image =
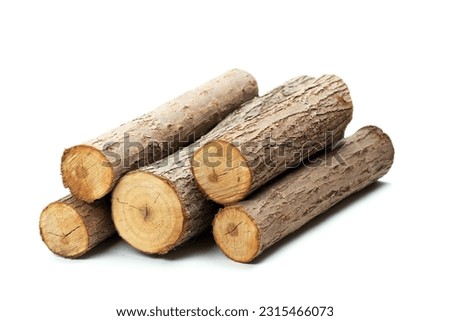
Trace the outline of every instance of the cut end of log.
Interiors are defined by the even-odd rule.
[[[258,227],[244,209],[238,206],[232,206],[220,210],[214,219],[213,224],[213,233],[215,241],[221,250],[230,258],[238,262],[245,263],[251,262],[259,253],[260,249],[260,233]]]
[[[46,207],[41,214],[39,224],[41,236],[44,242],[51,251],[56,254],[68,258],[75,258],[81,256],[89,250],[89,236],[83,220],[74,208],[61,202],[55,202]]]
[[[101,151],[93,147],[85,145],[78,145],[65,150],[62,157],[61,170],[63,182],[64,186],[69,188],[72,194],[79,199],[90,203],[106,195],[112,189],[114,181],[114,173],[111,163]]]
[[[233,203],[243,199],[249,193],[252,181],[252,173],[245,158],[237,147],[230,143],[223,141],[214,140],[204,145],[194,154],[192,162],[192,171],[196,181],[200,188],[208,198],[217,203],[225,205]]]
[[[148,254],[164,254],[173,248],[183,231],[184,219],[183,208],[178,195],[174,187],[166,180],[160,177],[150,173],[137,171],[127,174],[120,180],[114,190],[112,200],[112,215],[115,227],[120,236],[132,246],[141,251]]]

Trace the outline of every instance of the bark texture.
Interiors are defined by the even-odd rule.
[[[373,126],[369,126],[361,129],[351,136],[344,140],[331,152],[323,153],[313,162],[290,172],[258,191],[249,198],[234,205],[220,210],[213,221],[213,231],[215,240],[224,253],[232,259],[241,262],[250,262],[269,247],[291,233],[297,230],[306,223],[350,195],[362,189],[385,175],[392,166],[394,155],[394,151],[390,138],[378,128]]]
[[[208,135],[209,141],[195,153],[192,164],[192,170],[198,184],[207,197],[220,204],[229,204],[243,199],[249,194],[289,168],[298,166],[302,160],[329,146],[343,138],[345,129],[352,117],[352,103],[349,91],[345,83],[339,77],[327,75],[316,79],[308,77],[298,78],[288,82],[271,93],[259,99],[257,104],[253,103],[253,108],[242,108],[233,114],[234,121],[230,121],[213,135]]]
[[[256,98],[246,103],[223,120],[212,130],[195,143],[167,157],[148,166],[126,174],[119,182],[113,192],[112,203],[113,220],[119,235],[131,245],[142,252],[154,254],[163,254],[183,244],[208,229],[217,210],[218,206],[211,201],[207,200],[195,183],[190,167],[190,163],[195,149],[232,126],[247,120],[241,116],[251,117],[272,108],[282,101],[289,97],[289,90],[295,93],[294,87],[301,87],[303,82],[313,78],[302,76],[285,84],[286,88],[281,86],[261,97]]]
[[[157,108],[151,112],[124,124],[113,130],[83,144],[66,149],[62,157],[61,169],[64,186],[68,187],[74,196],[87,202],[91,202],[102,197],[111,191],[118,179],[125,173],[140,166],[146,165],[167,156],[205,134],[227,115],[245,102],[258,95],[257,83],[251,75],[243,71],[234,69],[171,101]]]
[[[111,205],[108,197],[89,204],[79,200],[70,195],[48,205],[41,214],[39,224],[41,236],[44,242],[51,251],[61,256],[69,258],[79,257],[87,252],[95,246],[115,233],[115,229],[111,217]]]

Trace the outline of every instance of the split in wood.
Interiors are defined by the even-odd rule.
[[[112,201],[112,215],[115,226],[120,236],[133,247],[147,254],[164,254],[176,247],[180,246],[210,227],[213,218],[218,209],[217,205],[206,199],[196,186],[189,168],[189,161],[192,156],[192,149],[186,148],[147,167],[126,174],[118,183],[113,192]]]
[[[76,258],[86,253],[95,246],[115,233],[115,229],[111,217],[111,209],[109,197],[98,200],[90,204],[84,202],[76,199],[72,196],[67,196],[59,200],[48,205],[41,214],[39,224],[41,237],[44,242],[51,251],[58,255],[69,258]]]

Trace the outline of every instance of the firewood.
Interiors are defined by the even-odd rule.
[[[39,222],[40,232],[43,241],[51,251],[58,255],[69,258],[76,258],[86,253],[95,246],[115,233],[115,229],[111,217],[111,206],[108,196],[89,204],[79,200],[70,195],[50,204],[42,211]]]
[[[164,254],[203,232],[210,226],[213,218],[218,209],[216,204],[206,199],[196,186],[189,168],[193,151],[191,147],[187,147],[149,166],[126,174],[118,183],[113,191],[112,200],[112,217],[117,231],[122,238],[135,248],[147,254]]]
[[[247,199],[220,210],[213,221],[213,233],[215,241],[223,252],[230,258],[239,262],[251,262],[265,250],[289,234],[297,230],[310,220],[324,212],[335,204],[379,179],[388,172],[393,163],[394,151],[390,138],[378,128],[373,126],[369,126],[361,129],[351,136],[344,140],[332,151],[321,155],[310,163],[290,172],[259,190]]]
[[[241,200],[252,192],[289,168],[295,167],[304,159],[342,139],[347,125],[352,119],[352,103],[349,91],[345,83],[339,77],[329,75],[318,78],[302,80],[302,85],[298,87],[298,79],[281,88],[277,94],[285,97],[275,102],[261,100],[261,107],[253,110],[240,109],[235,114],[238,121],[230,123],[205,144],[195,152],[192,162],[192,169],[196,182],[208,198],[220,204],[227,205]],[[276,104],[270,108],[264,108],[266,104]]]
[[[195,148],[236,124],[244,124],[248,119],[273,108],[286,99],[302,91],[305,86],[309,88],[312,78],[303,76],[290,81],[261,97],[255,98],[245,104],[228,116],[211,131],[195,143],[151,165],[126,174],[118,183],[113,191],[112,200],[112,215],[115,226],[120,236],[136,249],[149,254],[163,254],[183,244],[209,228],[218,206],[211,201],[207,200],[197,187],[190,169],[190,164]]]
[[[258,90],[256,81],[251,75],[243,71],[234,69],[173,100],[162,105],[156,109],[113,130],[83,144],[74,146],[64,151],[61,164],[62,177],[64,186],[69,188],[72,194],[79,199],[87,202],[91,202],[104,196],[111,191],[117,181],[124,173],[163,158],[205,134],[228,114],[244,103],[257,95]]]

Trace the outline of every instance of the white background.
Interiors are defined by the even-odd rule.
[[[448,119],[450,74],[449,17],[443,1],[376,1],[371,6],[361,1],[45,1],[0,1],[0,13],[1,211],[0,320],[44,319],[49,320],[116,320],[115,308],[184,307],[202,306],[243,307],[258,311],[260,305],[332,305],[336,315],[329,320],[450,320],[450,286],[448,185],[449,177]],[[60,157],[64,148],[82,142],[137,116],[227,70],[236,67],[248,71],[256,77],[262,94],[290,78],[303,74],[318,76],[325,73],[336,73],[348,83],[354,103],[354,118],[348,129],[348,135],[367,124],[377,125],[390,135],[396,149],[394,166],[381,182],[336,207],[321,219],[270,250],[253,264],[238,264],[226,258],[208,237],[165,257],[151,257],[140,254],[120,240],[111,240],[82,259],[68,260],[53,256],[39,238],[38,221],[41,210],[49,203],[65,195],[59,172]]]

